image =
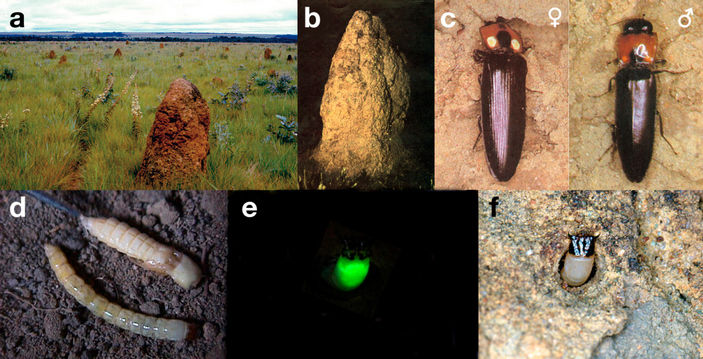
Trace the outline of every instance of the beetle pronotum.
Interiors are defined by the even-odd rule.
[[[80,215],[80,222],[91,234],[107,245],[133,258],[140,260],[145,268],[171,276],[177,284],[186,289],[190,288],[198,282],[201,276],[201,271],[197,264],[187,256],[171,247],[167,246],[156,241],[147,235],[128,225],[113,218],[101,218],[87,217]]]
[[[78,302],[89,309],[93,314],[102,318],[109,323],[138,334],[158,339],[166,339],[176,341],[186,339],[194,339],[196,333],[195,326],[181,320],[159,318],[138,313],[110,302],[105,298],[98,294],[79,277],[69,263],[61,250],[56,246],[49,244],[45,244],[44,249],[51,267],[60,283]]]

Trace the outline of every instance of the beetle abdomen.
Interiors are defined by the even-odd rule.
[[[481,79],[482,119],[482,126],[487,159],[492,175],[500,181],[507,181],[514,175],[521,156],[525,130],[525,83],[527,68],[525,59],[518,54],[492,53],[482,52],[483,71]]]
[[[656,81],[654,76],[648,68],[640,67],[627,67],[620,70],[616,75],[616,136],[617,146],[624,172],[629,180],[635,182],[640,182],[644,177],[652,157],[655,127]]]

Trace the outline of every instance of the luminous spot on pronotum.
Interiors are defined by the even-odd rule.
[[[353,290],[363,283],[368,273],[370,265],[370,258],[359,259],[356,255],[353,260],[341,255],[340,255],[335,266],[334,273],[334,278],[338,288],[345,291]]]
[[[637,56],[642,58],[648,61],[649,60],[649,56],[646,45],[644,44],[638,44],[634,51]]]
[[[511,47],[516,51],[519,51],[520,47],[520,44],[518,40],[516,39],[512,39],[511,43]]]
[[[486,39],[488,47],[492,49],[497,45],[497,40],[495,36],[491,36]]]

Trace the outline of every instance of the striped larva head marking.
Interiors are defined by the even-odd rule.
[[[570,240],[569,253],[575,256],[582,257],[586,257],[593,256],[595,248],[595,241],[598,237],[598,235],[593,235],[583,234],[581,235],[569,235]]]
[[[562,279],[571,287],[581,286],[591,278],[594,274],[595,252],[595,242],[599,235],[582,234],[577,235],[569,235],[570,242],[569,249],[562,258],[560,265],[560,271]]]

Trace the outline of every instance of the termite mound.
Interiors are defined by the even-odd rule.
[[[170,185],[185,184],[189,183],[200,174],[204,174],[206,170],[206,162],[209,151],[209,138],[210,112],[206,102],[197,87],[186,79],[178,78],[172,82],[163,100],[157,109],[154,122],[147,138],[147,142],[140,168],[137,174],[136,182],[147,187],[166,187]]]
[[[401,133],[404,129],[410,102],[410,77],[405,56],[395,48],[380,18],[365,11],[356,11],[350,21],[332,59],[320,109],[322,124],[322,133],[319,145],[313,152],[312,158],[320,167],[323,178],[336,178],[342,176],[346,182],[373,183],[382,187],[390,187],[393,179],[400,176],[403,166],[409,159],[401,140]]]

